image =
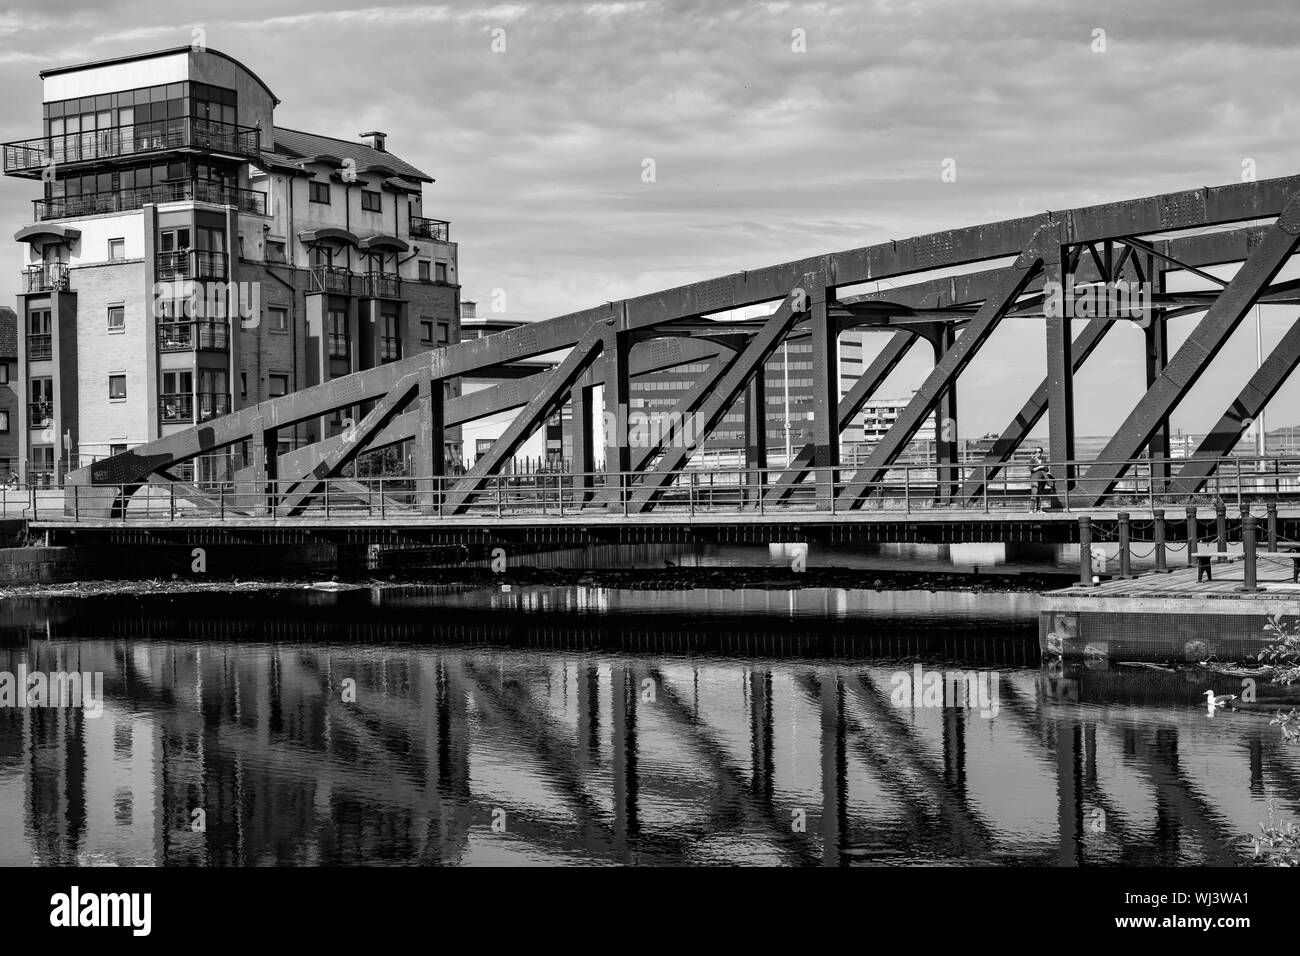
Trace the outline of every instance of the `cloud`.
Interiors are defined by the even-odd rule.
[[[1261,179],[1300,170],[1293,44],[1300,8],[1281,0],[1256,2],[1249,17],[1216,0],[1160,5],[1044,3],[1040,0],[734,4],[710,2],[381,4],[361,7],[331,0],[212,5],[60,2],[0,17],[0,80],[10,92],[0,109],[9,140],[37,134],[39,127],[37,68],[188,42],[193,26],[203,25],[209,42],[255,69],[284,101],[278,116],[284,125],[348,138],[365,129],[387,129],[391,150],[438,178],[427,194],[429,214],[453,221],[466,297],[487,300],[494,288],[506,288],[513,315],[539,318],[720,274],[939,229],[1239,179],[1243,158],[1254,158]],[[1000,428],[1025,397],[990,380],[990,397],[969,402],[970,435]],[[9,179],[0,200],[11,234],[29,213],[32,184]],[[1127,400],[1128,380],[1093,387],[1088,414],[1113,419]],[[1020,362],[1042,357],[1034,336],[1021,334],[1004,346]],[[1188,415],[1212,420],[1222,395],[1207,394]],[[957,182],[939,178],[945,159],[956,161]],[[492,50],[493,29],[504,30],[505,52]],[[641,178],[645,159],[655,160],[655,182]],[[1106,53],[1093,52],[1097,29],[1105,30]],[[795,31],[803,31],[807,52],[795,52]]]

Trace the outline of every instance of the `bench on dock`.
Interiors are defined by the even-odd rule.
[[[1229,551],[1199,552],[1192,556],[1197,559],[1197,581],[1212,580],[1212,561],[1218,561],[1229,563],[1244,559],[1245,551]],[[1287,551],[1256,550],[1256,558],[1267,558],[1279,560],[1291,559],[1292,563],[1292,583],[1300,583],[1300,549],[1300,542],[1285,541],[1278,543],[1280,547],[1289,547]]]

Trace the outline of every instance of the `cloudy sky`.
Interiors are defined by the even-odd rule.
[[[1168,0],[1157,4],[963,0],[831,3],[632,2],[356,6],[331,0],[230,0],[205,4],[48,0],[0,14],[0,126],[6,141],[40,134],[40,69],[188,43],[195,31],[260,74],[283,101],[276,118],[283,125],[347,138],[371,128],[389,131],[389,149],[437,177],[425,195],[429,214],[452,221],[466,297],[485,305],[501,289],[507,314],[529,320],[725,273],[950,227],[1154,193],[1239,181],[1246,158],[1263,178],[1300,172],[1296,47],[1300,10],[1293,0]],[[1043,373],[1041,331],[1019,322],[1000,331],[963,380],[963,435],[999,429]],[[1140,336],[1124,328],[1093,359],[1078,383],[1081,434],[1111,430],[1142,389]],[[1204,429],[1242,382],[1255,353],[1253,322],[1227,349],[1174,421],[1185,430]],[[0,216],[9,235],[30,217],[33,183],[9,178],[0,185]],[[1269,425],[1300,424],[1300,388],[1293,384],[1273,402]],[[1295,313],[1279,308],[1264,311],[1265,347],[1278,339]],[[905,394],[927,370],[918,356],[887,385]],[[956,161],[956,182],[940,178],[945,159]],[[642,181],[646,159],[654,160],[655,182]]]

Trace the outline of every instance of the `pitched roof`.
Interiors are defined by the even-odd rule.
[[[375,167],[389,169],[401,176],[425,182],[434,182],[433,178],[391,153],[378,150],[362,142],[346,140],[293,130],[276,126],[273,153],[293,159],[301,159],[319,155],[326,155],[353,159],[359,172]]]
[[[6,307],[0,306],[0,358],[17,358],[17,317],[13,309]]]

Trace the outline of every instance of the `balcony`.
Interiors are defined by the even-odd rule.
[[[28,403],[28,429],[49,427],[53,422],[53,403],[48,400]]]
[[[395,275],[380,273],[370,272],[362,276],[362,296],[369,298],[400,299],[400,279]]]
[[[30,334],[26,336],[27,361],[51,360],[52,356],[52,335],[48,333],[44,334]]]
[[[175,181],[142,188],[100,192],[38,200],[33,201],[34,220],[41,221],[127,211],[138,209],[149,203],[192,201],[235,206],[242,212],[266,216],[267,200],[266,194],[259,191],[227,187],[217,183],[198,181]]]
[[[158,347],[160,352],[177,352],[201,350],[224,351],[229,350],[229,325],[226,321],[203,320],[158,323],[157,328]]]
[[[257,158],[260,154],[260,130],[200,118],[188,117],[109,128],[92,132],[67,133],[8,143],[3,145],[3,172],[10,175],[40,176],[51,163],[66,167],[170,151],[193,151],[226,154],[243,158]]]
[[[206,250],[186,250],[173,252],[160,252],[156,254],[155,268],[157,280],[162,281],[181,279],[204,279],[225,280],[228,274],[228,257],[226,253]]]
[[[352,274],[346,269],[330,266],[317,265],[311,267],[310,273],[312,278],[313,291],[344,295],[352,295]]]
[[[231,406],[229,393],[198,393],[197,400],[200,422],[219,416],[229,414]]]
[[[160,420],[165,424],[194,422],[194,395],[187,393],[167,393],[159,395]]]
[[[386,362],[395,361],[401,358],[401,341],[399,337],[383,336],[380,341],[380,358],[381,362]]]
[[[412,216],[410,218],[409,233],[412,238],[421,238],[445,242],[449,242],[449,223],[445,221]]]
[[[22,287],[24,293],[35,293],[53,291],[67,291],[70,287],[70,276],[68,263],[55,262],[27,267],[21,274],[23,282]]]

